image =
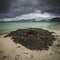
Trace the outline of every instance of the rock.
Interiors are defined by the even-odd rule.
[[[8,56],[4,56],[3,59],[4,59]]]
[[[15,31],[10,32],[9,34],[4,37],[12,37],[12,40],[16,43],[22,44],[24,46],[29,49],[34,50],[48,50],[49,46],[52,46],[54,40],[55,41],[56,40],[55,35],[52,34],[55,32],[50,32],[47,30],[42,29],[38,28],[30,28],[26,29],[19,29]]]
[[[52,53],[49,54],[52,55]]]
[[[3,53],[3,51],[0,51],[0,53]]]
[[[17,48],[20,48],[22,46],[17,46]]]

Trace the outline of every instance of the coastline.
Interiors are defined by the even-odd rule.
[[[58,37],[56,41],[55,40],[53,46],[50,47],[49,50],[41,50],[43,51],[35,50],[30,50],[26,48],[20,44],[16,44],[12,41],[10,37],[4,38],[5,34],[0,36],[0,60],[59,60],[60,58],[60,50],[59,52],[60,48],[60,47],[56,47],[56,44],[60,44],[60,30],[49,30],[55,32],[56,34],[57,36],[58,34]]]

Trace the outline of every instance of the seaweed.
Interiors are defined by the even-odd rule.
[[[8,35],[5,36],[5,38],[8,37],[12,37],[12,40],[16,43],[22,44],[24,46],[29,49],[34,50],[48,50],[50,45],[51,46],[52,46],[54,41],[56,40],[55,35],[53,33],[55,32],[50,32],[50,31],[38,28],[29,28],[27,29],[19,29],[15,31],[11,31]]]

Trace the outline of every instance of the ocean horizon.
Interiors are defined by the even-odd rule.
[[[4,22],[0,23],[0,34],[4,33],[15,30],[19,29],[30,28],[40,28],[50,30],[60,30],[59,26],[60,28],[60,22],[7,22],[3,23]]]

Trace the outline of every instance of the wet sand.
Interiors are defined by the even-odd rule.
[[[4,35],[0,36],[0,60],[60,60],[60,31],[58,30],[54,30],[52,31],[56,32],[56,34],[57,40],[55,41],[54,42],[53,46],[50,47],[49,50],[41,50],[43,51],[37,50],[31,50],[26,48],[20,44],[15,44],[13,41],[13,39],[12,41],[10,37],[4,38]]]

